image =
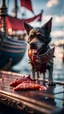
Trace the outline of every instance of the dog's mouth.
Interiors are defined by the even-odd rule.
[[[47,50],[47,48],[40,47],[39,49],[31,49],[33,50],[33,54],[35,54],[39,55],[45,53]]]
[[[32,53],[35,54],[37,54],[37,49],[32,49]]]
[[[32,49],[32,53],[36,55],[42,54],[41,53],[42,49]]]

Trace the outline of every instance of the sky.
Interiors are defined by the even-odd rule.
[[[25,8],[20,6],[20,0],[16,1],[18,2],[18,16],[17,14],[18,18],[22,18],[22,13],[25,12],[26,16],[25,14],[25,18],[30,18],[34,16],[35,15],[39,14],[41,11],[42,9],[43,11],[42,18],[42,22],[41,23],[36,20],[32,23],[29,23],[33,26],[42,26],[52,17],[53,17],[52,24],[52,30],[51,34],[52,40],[53,42],[57,40],[61,41],[59,40],[64,39],[64,12],[63,14],[64,10],[64,0],[31,0],[34,13],[34,15],[32,12]],[[6,0],[6,2],[8,9],[8,14],[13,16],[14,15],[13,11],[14,7],[14,0],[9,0],[9,5],[7,4],[8,2],[8,0]],[[1,3],[1,0],[0,1]]]

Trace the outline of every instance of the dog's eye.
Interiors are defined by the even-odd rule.
[[[30,38],[34,38],[34,37],[33,33],[31,36],[30,34]]]
[[[42,38],[42,35],[40,34],[37,35],[38,38]]]

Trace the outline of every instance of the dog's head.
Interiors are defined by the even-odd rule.
[[[29,37],[28,39],[29,47],[30,49],[34,49],[36,53],[37,50],[38,54],[43,53],[47,50],[48,44],[50,43],[51,39],[50,35],[52,22],[52,17],[50,20],[41,27],[38,27],[34,28],[25,22],[24,21],[24,26],[26,30]]]

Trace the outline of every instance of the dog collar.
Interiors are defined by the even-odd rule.
[[[50,49],[46,52],[45,53],[40,55],[36,54],[33,54],[33,56],[31,56],[31,62],[33,63],[36,70],[36,71],[40,71],[42,74],[42,72],[46,72],[46,67],[47,61],[48,63],[50,59],[54,56],[54,52],[55,48],[51,48],[53,49]]]

